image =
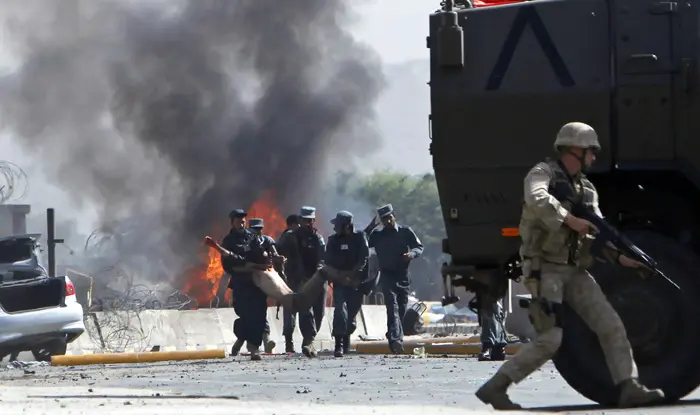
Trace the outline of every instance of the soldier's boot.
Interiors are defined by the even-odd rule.
[[[250,357],[251,361],[259,361],[262,359],[260,353],[259,346],[255,346],[248,343],[247,346],[248,350],[250,353]]]
[[[339,358],[343,357],[343,341],[344,337],[338,336],[336,337],[335,338],[335,342],[334,357]]]
[[[288,353],[295,353],[295,350],[292,336],[286,336],[285,339],[285,352]]]
[[[491,361],[504,361],[506,357],[505,346],[503,345],[496,345],[491,349],[491,353],[490,357]]]
[[[305,356],[309,358],[313,358],[317,357],[317,351],[313,343],[314,339],[304,339],[302,345],[302,352]]]
[[[277,344],[273,341],[269,339],[269,333],[265,333],[263,339],[264,351],[269,354],[273,352],[276,345]]]
[[[349,352],[351,343],[350,338],[350,336],[344,336],[343,339],[343,353],[346,354]]]
[[[237,339],[233,345],[231,349],[231,356],[237,356],[245,342],[245,341],[241,339]]]
[[[638,379],[633,378],[622,382],[620,386],[621,391],[618,406],[621,408],[629,408],[647,405],[663,401],[665,397],[664,392],[660,389],[649,389],[640,383]]]
[[[512,380],[504,374],[497,372],[494,376],[477,390],[476,394],[477,398],[485,404],[490,405],[497,410],[515,410],[522,409],[521,406],[511,401],[507,393],[508,387],[512,384]]]

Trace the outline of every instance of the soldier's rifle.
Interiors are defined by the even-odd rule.
[[[656,261],[650,256],[643,251],[604,219],[596,214],[591,207],[587,207],[580,201],[576,201],[574,197],[574,190],[572,186],[565,183],[558,183],[554,188],[552,193],[555,198],[561,202],[568,201],[571,205],[571,214],[575,216],[588,221],[594,225],[598,230],[595,236],[595,240],[591,249],[594,256],[601,257],[606,257],[602,254],[606,244],[614,246],[620,253],[641,264],[648,271],[653,275],[662,278],[679,290],[681,288],[660,270]]]

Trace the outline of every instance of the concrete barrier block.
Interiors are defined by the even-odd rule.
[[[233,333],[233,323],[237,317],[233,308],[219,308],[221,309],[216,309],[216,311],[218,318],[219,327],[222,334],[223,343],[225,344],[232,345],[236,339]]]
[[[386,308],[382,305],[362,305],[362,312],[364,315],[364,319],[366,330],[366,336],[373,337],[385,338],[387,329]],[[361,316],[357,317],[361,319]]]
[[[174,344],[168,342],[162,341],[158,338],[161,330],[164,332],[168,331],[167,327],[172,327],[171,333],[175,335],[176,339],[176,344],[192,345],[192,346],[212,344],[222,344],[224,341],[218,314],[215,309],[208,310],[196,310],[180,311],[170,310],[158,312],[153,310],[146,315],[157,317],[153,319],[159,324],[162,329],[153,331],[152,343],[159,342],[163,344]]]
[[[215,347],[229,349],[236,339],[233,333],[233,323],[237,317],[232,307],[219,309],[180,310],[147,310],[128,312],[99,312],[85,316],[86,332],[68,346],[69,354],[87,354],[91,353],[147,351],[157,345],[162,351],[211,349]],[[354,344],[358,341],[360,335],[368,335],[383,338],[386,330],[385,306],[364,305],[363,309],[364,317],[357,315],[357,329],[352,337]],[[278,321],[276,307],[269,307],[267,316],[270,327],[270,337],[276,344],[274,353],[282,353],[286,350],[283,334],[283,308]],[[334,341],[331,335],[334,307],[327,307],[315,345],[320,350],[333,349]],[[297,353],[301,351],[302,338],[297,320],[293,337]],[[97,318],[98,325],[94,324]]]

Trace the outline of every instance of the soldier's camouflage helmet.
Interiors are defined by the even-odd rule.
[[[558,132],[554,145],[555,150],[559,151],[561,147],[593,148],[597,150],[601,149],[597,134],[593,128],[585,123],[577,122],[571,122],[564,125]]]

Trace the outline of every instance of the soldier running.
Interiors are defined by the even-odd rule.
[[[630,344],[622,321],[584,265],[589,263],[590,254],[581,248],[581,243],[597,230],[589,221],[572,215],[570,202],[561,203],[550,193],[556,185],[570,186],[581,201],[601,216],[596,188],[584,175],[585,171],[595,160],[595,153],[601,149],[597,134],[590,125],[574,122],[562,126],[553,144],[560,158],[539,163],[526,175],[524,182],[524,203],[519,229],[522,240],[520,252],[525,283],[533,298],[529,312],[538,335],[534,342],[525,344],[512,359],[503,364],[497,373],[476,392],[476,396],[483,402],[498,410],[521,409],[520,405],[513,403],[506,393],[510,384],[520,382],[553,357],[562,342],[562,329],[559,317],[564,299],[597,335],[603,349],[610,372],[620,391],[619,407],[632,407],[662,401],[665,393],[658,389],[650,390],[640,383]],[[641,265],[611,247],[608,254],[621,265],[627,267],[637,267]]]

